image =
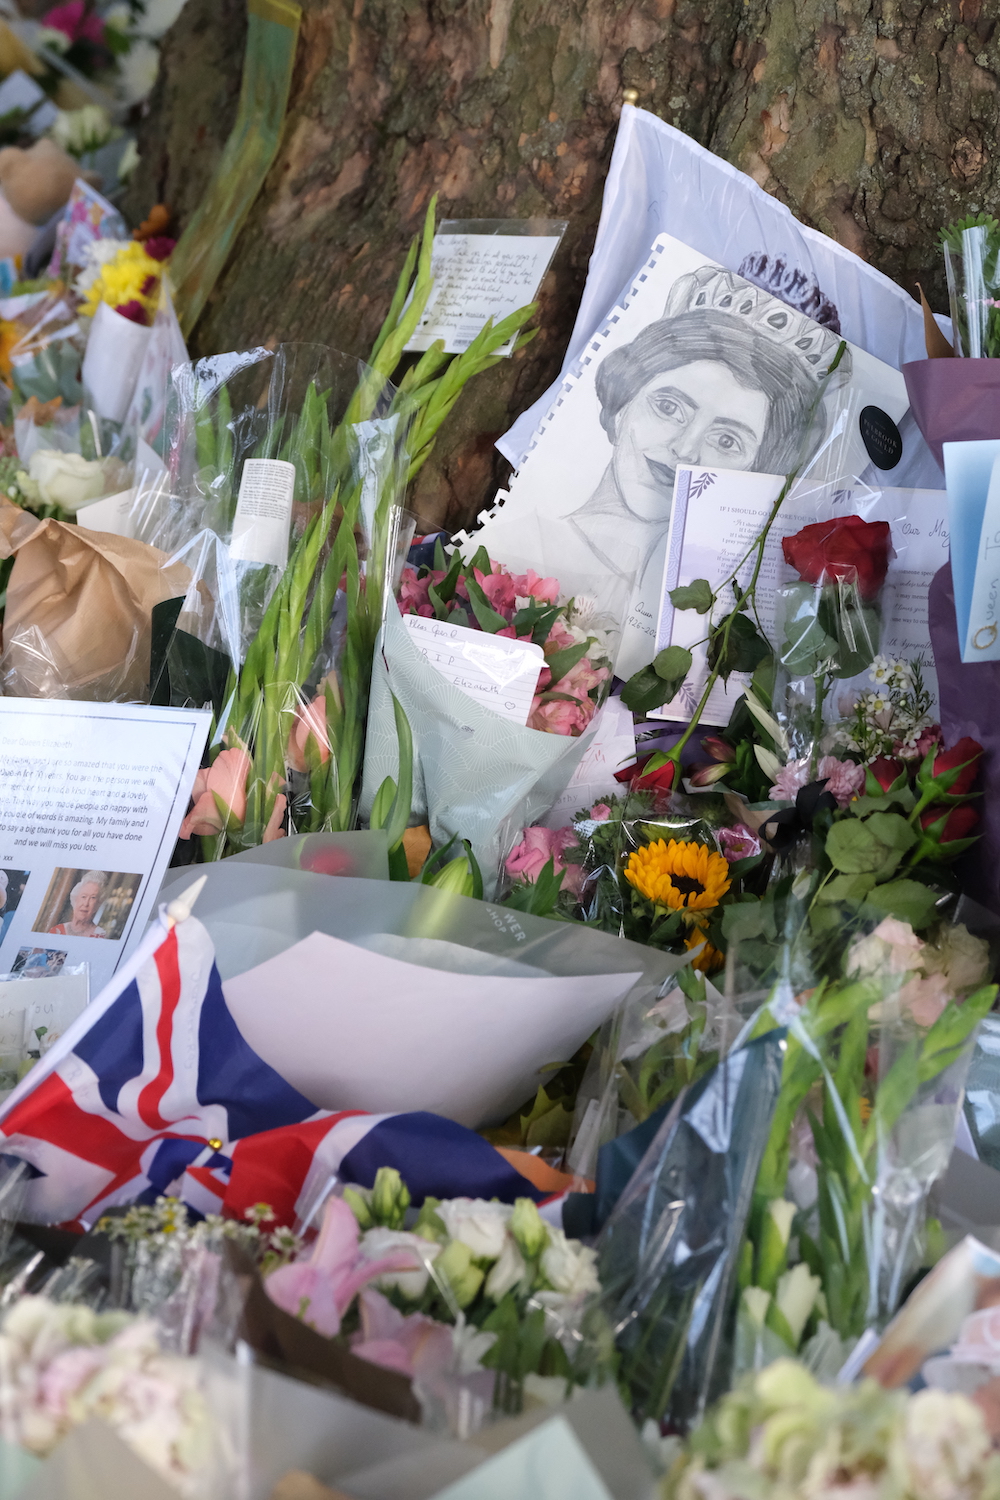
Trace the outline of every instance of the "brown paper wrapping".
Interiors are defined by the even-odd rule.
[[[191,576],[184,564],[168,565],[167,554],[144,543],[50,519],[41,521],[0,496],[0,558],[16,556],[8,587],[4,626],[4,692],[10,696],[132,701],[144,699],[148,687],[151,610],[158,603],[185,593]]]

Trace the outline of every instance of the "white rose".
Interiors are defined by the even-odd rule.
[[[597,1253],[575,1241],[569,1240],[561,1229],[550,1227],[548,1247],[544,1250],[541,1259],[541,1272],[554,1290],[574,1299],[601,1290],[596,1270]]]
[[[366,1260],[378,1260],[403,1248],[413,1252],[415,1269],[385,1272],[376,1279],[375,1285],[383,1289],[396,1288],[405,1296],[417,1302],[423,1294],[429,1278],[426,1262],[435,1258],[442,1247],[411,1232],[377,1226],[365,1232],[359,1241],[359,1250]]]
[[[450,1238],[465,1244],[476,1258],[495,1260],[502,1254],[506,1240],[506,1225],[513,1209],[509,1205],[477,1199],[457,1198],[440,1203],[435,1211],[443,1223]]]
[[[37,449],[29,461],[29,477],[37,483],[41,499],[48,504],[58,505],[67,510],[73,511],[88,501],[99,498],[104,494],[106,479],[103,460],[88,460],[75,453],[64,453],[50,449]]]

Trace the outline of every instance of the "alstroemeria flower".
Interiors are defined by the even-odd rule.
[[[202,768],[197,774],[192,792],[192,806],[180,827],[179,838],[189,838],[196,835],[211,837],[232,826],[242,826],[246,816],[247,798],[247,780],[252,767],[251,756],[241,747],[222,750],[210,768]]]
[[[525,575],[514,575],[512,580],[516,597],[532,598],[539,602],[552,604],[557,602],[559,593],[559,581],[554,577],[542,578],[529,568]]]

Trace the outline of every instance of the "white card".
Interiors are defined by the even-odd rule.
[[[593,740],[583,755],[569,784],[542,821],[544,826],[555,829],[566,826],[581,809],[620,793],[623,787],[615,781],[615,773],[634,762],[636,755],[635,729],[633,715],[617,697],[610,697],[598,712]]]
[[[533,301],[561,236],[474,234],[436,234],[432,256],[433,289],[416,332],[405,349],[424,352],[435,340],[444,339],[445,353],[463,353],[491,317],[495,324]],[[514,345],[513,339],[496,353],[510,355]]]
[[[1000,660],[1000,539],[1000,458],[993,463],[977,551],[967,631],[961,660],[968,663]]]
[[[167,869],[212,721],[210,712],[135,705],[0,698],[0,868],[7,874],[7,889],[19,891],[16,908],[0,928],[0,974],[43,965],[48,973],[86,961],[96,990],[103,987],[140,938]]]
[[[810,485],[794,489],[784,501],[766,544],[756,597],[759,622],[770,641],[775,635],[775,589],[790,573],[783,563],[782,539],[823,518],[854,513],[869,521],[889,521],[896,558],[891,560],[882,600],[881,651],[908,661],[922,657],[924,682],[933,697],[936,712],[937,688],[927,614],[927,593],[932,576],[948,558],[947,498],[944,491],[887,489],[879,491],[863,486],[833,490],[828,496]],[[698,468],[679,467],[670,522],[655,651],[675,644],[691,648],[695,664],[677,698],[650,717],[686,722],[695,710],[707,677],[706,648],[698,643],[708,632],[708,618],[691,610],[674,610],[668,596],[672,589],[704,577],[716,589],[746,555],[785,483],[781,476]],[[748,679],[733,673],[727,686],[718,681],[701,716],[705,725],[725,725]],[[746,560],[739,576],[747,584],[754,562]],[[716,619],[731,605],[726,599],[716,606]]]
[[[546,661],[541,646],[446,622],[405,614],[403,620],[415,643],[430,665],[455,686],[479,703],[520,725],[527,723],[540,672]]]
[[[288,559],[289,531],[295,481],[295,466],[285,460],[251,459],[244,463],[229,555],[235,560],[285,567]]]
[[[82,364],[81,379],[90,404],[100,417],[118,423],[122,422],[130,404],[152,331],[149,326],[138,324],[119,313],[103,300],[98,306],[92,321]]]
[[[133,532],[135,490],[130,488],[113,495],[86,503],[78,508],[75,519],[78,525],[90,530],[104,532],[131,539]]]

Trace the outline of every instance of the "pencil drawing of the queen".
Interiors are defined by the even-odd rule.
[[[661,318],[647,325],[631,343],[608,352],[596,371],[595,384],[603,427],[613,448],[608,465],[591,497],[567,517],[574,532],[603,566],[621,573],[638,552],[640,576],[667,530],[676,468],[683,464],[783,474],[797,464],[818,382],[829,368],[840,342],[838,336],[734,273],[708,264],[676,280]],[[824,419],[821,411],[810,442],[814,450],[822,442]],[[848,352],[837,371],[839,385],[850,376]]]

